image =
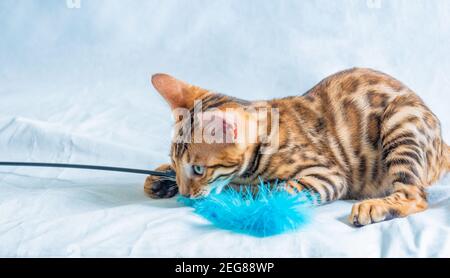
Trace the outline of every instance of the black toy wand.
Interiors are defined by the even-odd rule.
[[[157,171],[138,169],[117,167],[103,166],[91,165],[77,164],[55,163],[28,162],[0,162],[0,166],[7,166],[30,167],[37,167],[58,168],[62,168],[83,169],[105,171],[120,172],[151,175],[154,176],[164,177],[171,180],[175,180],[175,173],[172,171],[163,172]]]

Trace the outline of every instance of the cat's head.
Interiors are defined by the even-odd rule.
[[[176,178],[180,193],[185,196],[198,197],[206,195],[210,192],[212,185],[240,174],[245,170],[245,162],[249,160],[250,151],[248,143],[243,140],[237,140],[238,133],[245,130],[239,129],[236,123],[248,120],[250,114],[242,110],[248,103],[244,101],[212,92],[202,88],[188,84],[165,74],[157,74],[152,76],[152,84],[170,106],[175,119],[174,136],[171,147],[171,159],[172,165],[176,172]],[[196,113],[204,111],[200,115]]]

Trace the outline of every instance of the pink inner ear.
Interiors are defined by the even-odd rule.
[[[178,108],[186,106],[186,102],[183,96],[183,90],[186,84],[176,79],[169,75],[165,74],[154,74],[151,80],[154,87],[168,103],[172,109]]]
[[[204,112],[205,114],[212,113],[213,116],[207,116],[203,115],[203,128],[205,128],[211,121],[215,124],[220,124],[221,121],[222,125],[222,130],[220,131],[224,136],[228,135],[232,135],[233,136],[233,140],[237,140],[238,131],[236,119],[233,116],[229,119],[224,117],[225,115],[221,112]],[[220,126],[216,127],[220,129]]]
[[[237,138],[237,122],[229,123],[224,119],[223,120],[223,131],[225,134],[229,134],[227,133],[232,132],[233,136],[233,139],[236,140]]]

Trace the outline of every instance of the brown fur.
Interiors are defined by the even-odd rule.
[[[446,167],[447,171],[450,171],[450,146],[446,146],[447,152],[446,150],[447,154],[445,155],[445,150],[444,153],[444,158],[445,156],[444,164],[444,165],[447,165],[443,167]]]
[[[450,169],[450,149],[442,140],[439,121],[418,96],[400,82],[385,74],[373,70],[356,68],[337,73],[323,80],[304,95],[261,102],[249,102],[221,95],[184,83],[166,75],[155,75],[152,80],[155,87],[173,108],[182,107],[193,110],[194,100],[203,100],[203,111],[215,108],[223,110],[228,107],[258,107],[277,108],[279,112],[279,151],[271,154],[264,154],[259,151],[264,144],[260,142],[244,144],[229,143],[217,144],[196,143],[184,144],[173,144],[171,155],[172,163],[170,167],[177,173],[177,182],[180,192],[185,195],[197,196],[203,194],[210,183],[219,177],[232,177],[232,184],[257,184],[260,177],[266,180],[286,180],[287,189],[291,192],[310,190],[320,195],[320,204],[339,199],[357,199],[362,201],[354,205],[349,219],[356,227],[422,211],[427,208],[425,188],[435,182]],[[151,177],[146,180],[145,191],[152,197],[158,196],[153,186],[159,179]],[[193,177],[188,172],[192,165],[206,166],[204,175]],[[243,112],[242,117],[251,117]]]

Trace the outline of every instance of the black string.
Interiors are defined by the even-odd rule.
[[[60,168],[84,169],[93,170],[107,171],[118,172],[123,172],[128,173],[143,174],[155,176],[164,177],[175,181],[175,173],[172,171],[163,172],[157,171],[137,169],[117,167],[103,166],[90,165],[76,164],[54,163],[49,163],[27,162],[0,162],[0,166],[8,166],[31,167],[37,167]]]

